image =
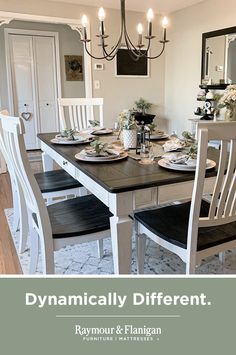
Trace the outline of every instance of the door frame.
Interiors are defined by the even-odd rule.
[[[39,36],[42,37],[50,37],[54,38],[55,44],[55,59],[56,69],[55,67],[57,85],[56,92],[58,98],[61,98],[61,79],[60,64],[59,41],[59,34],[56,32],[30,30],[26,30],[10,28],[5,28],[4,31],[5,44],[6,66],[7,74],[8,96],[9,110],[11,115],[14,115],[13,85],[12,80],[12,71],[10,57],[10,44],[9,37],[11,34],[16,35]],[[57,110],[56,109],[57,116],[56,114],[57,127],[59,130],[59,119]],[[36,90],[37,92],[37,87]]]
[[[73,30],[79,33],[82,40],[83,34],[83,27],[81,21],[79,20],[61,17],[55,17],[36,15],[18,13],[10,12],[0,11],[0,26],[5,24],[9,24],[13,20],[33,22],[37,22],[55,24],[60,24],[67,25]],[[92,58],[89,56],[84,47],[84,60],[85,94],[86,98],[93,98],[92,73]],[[90,38],[90,24],[88,24],[87,31]],[[91,48],[91,43],[88,43],[87,46],[90,52]],[[0,98],[1,103],[1,97]],[[0,95],[1,96],[1,92]]]

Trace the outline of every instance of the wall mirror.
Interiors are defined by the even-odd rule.
[[[206,87],[214,89],[224,89],[230,84],[236,84],[236,27],[229,28],[211,32],[204,33],[202,37],[202,62],[201,85],[202,87]]]

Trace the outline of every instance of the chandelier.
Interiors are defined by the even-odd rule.
[[[147,41],[145,46],[143,40],[144,28],[142,24],[138,24],[137,28],[138,36],[138,43],[135,45],[131,40],[129,35],[127,31],[126,19],[126,15],[125,0],[121,0],[121,30],[119,38],[117,44],[112,47],[111,50],[106,49],[108,46],[106,42],[109,36],[106,32],[105,25],[105,19],[106,15],[104,9],[101,7],[98,13],[98,17],[100,22],[100,32],[97,36],[100,40],[99,46],[101,47],[102,52],[102,56],[99,57],[94,55],[89,51],[88,47],[88,43],[92,41],[88,37],[87,29],[88,23],[88,19],[86,15],[83,15],[81,22],[83,27],[82,39],[81,40],[84,44],[86,52],[90,56],[94,59],[100,60],[105,59],[111,61],[115,58],[120,48],[125,45],[128,50],[130,55],[134,61],[138,61],[140,58],[155,59],[161,56],[164,52],[166,43],[170,42],[167,39],[167,34],[168,20],[166,16],[162,18],[163,36],[159,42],[162,44],[160,52],[156,55],[152,56],[151,57],[150,52],[152,41],[156,38],[153,34],[153,25],[154,13],[152,9],[149,9],[147,13],[147,20],[148,24],[147,31],[145,38]]]

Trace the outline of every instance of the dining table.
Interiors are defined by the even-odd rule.
[[[132,215],[137,210],[154,207],[162,204],[185,200],[191,198],[195,172],[175,171],[163,168],[158,165],[158,158],[154,164],[146,165],[142,165],[136,160],[128,156],[125,160],[98,163],[79,161],[74,156],[84,149],[84,145],[60,145],[50,142],[58,133],[43,133],[38,135],[41,145],[43,165],[44,171],[53,170],[54,165],[54,161],[63,169],[82,184],[89,192],[93,194],[107,206],[112,214],[110,221],[111,234],[114,269],[116,275],[131,274],[132,250],[133,224]],[[206,172],[206,176],[204,189],[204,193],[208,194],[212,193],[216,175],[217,167]],[[218,164],[219,156],[219,150],[213,148],[209,148],[208,157],[213,160]]]

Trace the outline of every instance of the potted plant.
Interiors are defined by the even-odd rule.
[[[120,115],[120,126],[122,130],[123,134],[123,140],[124,148],[127,149],[136,149],[137,143],[137,127],[133,113],[131,110],[124,110]]]
[[[147,112],[152,106],[153,105],[141,97],[139,100],[135,102],[134,112],[135,120],[140,124],[146,124],[144,125],[152,124],[155,117],[155,115],[149,114]]]

